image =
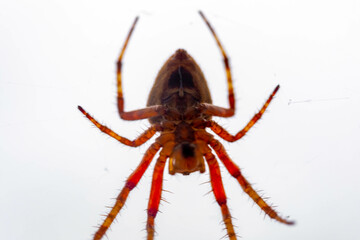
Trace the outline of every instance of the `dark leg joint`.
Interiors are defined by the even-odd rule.
[[[150,216],[154,218],[156,217],[158,211],[156,210],[158,209],[152,208],[151,208],[147,210],[148,214],[148,216]]]

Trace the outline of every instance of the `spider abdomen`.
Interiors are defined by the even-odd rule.
[[[210,92],[208,88],[206,80],[200,68],[193,58],[183,49],[179,49],[171,56],[170,56],[158,73],[148,98],[147,106],[161,105],[169,107],[171,113],[176,112],[181,116],[177,119],[172,116],[166,120],[183,120],[183,115],[200,103],[212,103]],[[149,119],[150,123],[155,123],[163,121],[161,117],[154,117]]]

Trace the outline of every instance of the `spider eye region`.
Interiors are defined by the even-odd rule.
[[[194,143],[183,142],[175,146],[171,155],[169,163],[169,172],[172,176],[176,173],[180,173],[184,175],[188,175],[193,172],[198,171],[202,174],[205,170],[204,160],[202,155],[197,147]]]

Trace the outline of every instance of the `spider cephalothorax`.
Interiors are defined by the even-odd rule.
[[[157,131],[161,134],[149,148],[135,171],[129,176],[113,207],[94,236],[94,240],[98,240],[102,238],[123,206],[131,190],[135,187],[150,164],[155,154],[159,151],[159,156],[156,162],[153,177],[147,212],[148,216],[146,228],[148,240],[152,240],[154,236],[154,221],[157,214],[161,197],[163,176],[165,164],[169,158],[169,173],[173,175],[177,173],[187,175],[197,171],[201,173],[205,172],[205,161],[208,166],[212,189],[217,202],[221,208],[224,223],[230,240],[235,240],[236,236],[233,226],[231,216],[227,206],[227,200],[222,181],[218,162],[213,152],[214,151],[227,170],[239,183],[242,188],[269,217],[286,224],[293,224],[293,222],[280,217],[262,198],[251,186],[241,173],[240,169],[229,157],[221,143],[205,130],[209,127],[215,134],[227,141],[232,142],[239,140],[259,120],[280,87],[276,87],[260,110],[241,131],[234,135],[230,134],[213,120],[211,116],[226,117],[234,116],[235,109],[235,102],[228,58],[215,32],[203,14],[199,12],[212,33],[223,56],[227,79],[229,108],[225,108],[213,105],[208,87],[203,73],[193,58],[184,49],[178,49],[166,62],[160,70],[150,92],[146,108],[128,112],[124,112],[124,102],[121,81],[121,74],[122,58],[131,35],[137,22],[138,18],[136,18],[126,40],[118,60],[117,81],[117,94],[118,110],[121,118],[125,120],[132,120],[149,119],[151,126],[137,138],[132,141],[117,134],[105,126],[100,124],[81,107],[77,107],[92,123],[102,131],[124,144],[133,147],[140,146],[154,136]]]

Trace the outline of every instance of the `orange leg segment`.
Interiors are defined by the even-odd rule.
[[[280,86],[278,85],[273,91],[272,93],[267,100],[258,113],[253,116],[253,117],[244,128],[235,135],[232,135],[229,133],[223,128],[215,122],[214,121],[210,121],[210,127],[214,133],[215,133],[222,138],[227,141],[232,142],[236,141],[243,137],[250,129],[262,116],[277,92]]]
[[[157,161],[155,167],[153,175],[152,184],[149,200],[147,213],[148,215],[147,223],[146,227],[147,231],[147,239],[149,240],[153,240],[155,231],[155,227],[154,223],[158,210],[161,198],[162,188],[163,178],[163,174],[167,156],[165,155],[160,154],[160,156]]]
[[[245,193],[247,193],[252,200],[270,217],[282,223],[290,225],[294,224],[294,222],[285,219],[280,217],[276,211],[265,202],[259,194],[255,191],[247,180],[243,176],[240,171],[240,169],[230,158],[226,152],[222,144],[216,139],[213,139],[209,141],[210,146],[214,149],[216,153],[225,166],[229,173],[238,181]]]
[[[233,86],[231,72],[229,62],[229,60],[221,43],[218,37],[213,28],[205,16],[200,10],[199,13],[202,18],[203,19],[210,30],[212,34],[215,39],[217,44],[220,49],[221,53],[222,54],[225,67],[227,81],[228,87],[228,99],[230,108],[228,109],[217,107],[222,110],[224,112],[220,115],[214,114],[213,115],[225,117],[229,117],[234,115],[235,109],[235,102]]]
[[[137,147],[141,145],[150,139],[156,132],[156,126],[153,125],[144,132],[138,137],[134,140],[130,140],[124,137],[120,136],[109,128],[101,124],[91,116],[80,106],[78,106],[78,108],[93,124],[103,132],[108,135],[112,137],[125,145],[133,147]]]
[[[159,155],[159,157],[156,163],[153,174],[151,191],[150,194],[147,213],[148,215],[146,228],[147,232],[147,240],[153,240],[155,232],[155,227],[154,223],[156,215],[157,215],[162,193],[163,175],[165,164],[167,159],[170,155],[172,151],[175,144],[173,140],[170,135],[161,138],[160,136],[158,139],[159,142],[162,143],[163,148]]]
[[[122,190],[118,196],[116,202],[98,230],[95,234],[93,240],[100,240],[104,235],[123,206],[124,205],[129,193],[137,184],[140,180],[146,170],[151,162],[155,154],[157,153],[161,146],[159,143],[155,142],[149,147],[144,156],[141,162],[132,174],[128,178]]]
[[[121,118],[125,120],[137,120],[149,118],[163,114],[164,114],[165,108],[162,106],[153,106],[142,109],[126,112],[124,110],[124,102],[122,86],[122,79],[121,75],[122,63],[122,59],[133,31],[137,22],[139,18],[137,17],[136,17],[125,41],[119,57],[117,63],[117,99],[118,111]]]
[[[208,152],[204,154],[204,155],[209,167],[211,183],[213,191],[215,197],[217,202],[221,208],[223,219],[227,232],[228,236],[230,240],[236,240],[236,236],[232,222],[231,217],[231,215],[227,206],[227,199],[223,185],[220,171],[218,163],[214,155],[212,154],[210,149],[208,147]]]

